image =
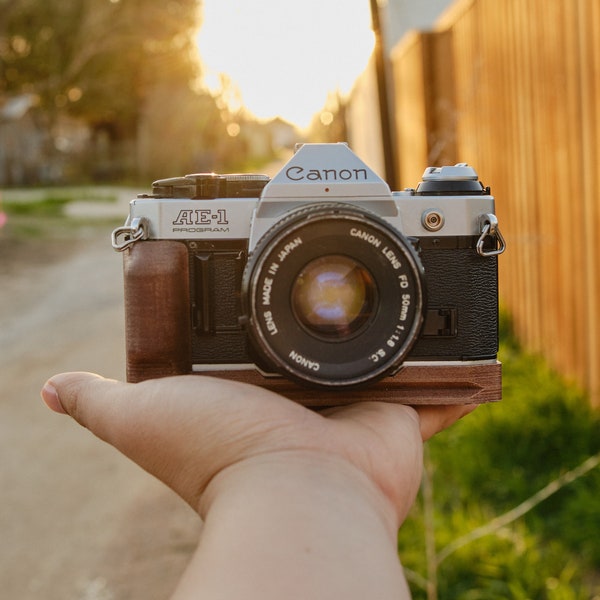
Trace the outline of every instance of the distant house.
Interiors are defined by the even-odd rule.
[[[296,143],[302,141],[300,133],[296,127],[288,122],[278,117],[268,122],[268,127],[271,133],[273,150],[277,151],[286,148],[292,149]]]
[[[8,98],[0,107],[0,185],[19,185],[31,181],[39,180],[42,174],[40,171],[44,165],[42,149],[45,143],[45,135],[36,124],[32,109],[38,104],[38,98],[33,94],[24,94]]]
[[[89,135],[87,127],[80,122],[65,116],[59,116],[50,128],[47,116],[38,108],[39,100],[35,94],[21,94],[0,100],[0,186],[30,185],[37,183],[52,183],[60,181],[64,178],[65,165],[73,155],[80,156],[87,146]]]
[[[300,134],[295,126],[278,117],[266,122],[250,120],[246,121],[243,125],[240,132],[240,137],[246,148],[246,152],[249,157],[255,157],[260,158],[269,157],[283,149],[289,149],[293,148],[295,143],[300,141]]]

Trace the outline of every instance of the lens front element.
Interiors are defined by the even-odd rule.
[[[422,265],[410,242],[382,218],[357,206],[340,203],[317,203],[308,205],[289,213],[264,235],[253,251],[246,266],[242,284],[243,311],[249,340],[261,367],[306,384],[327,389],[353,387],[371,382],[392,372],[400,366],[419,334],[424,310],[424,277]]]
[[[344,340],[352,336],[368,322],[375,309],[376,287],[373,279],[368,270],[354,259],[341,255],[330,255],[310,261],[299,274],[293,285],[291,295],[292,306],[297,319],[313,335],[331,340]]]

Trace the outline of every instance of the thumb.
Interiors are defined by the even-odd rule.
[[[217,379],[194,376],[185,376],[146,381],[134,384],[119,382],[88,373],[75,372],[56,375],[49,379],[41,392],[42,398],[51,410],[68,415],[173,489],[193,507],[197,509],[199,496],[216,473],[246,456],[250,456],[264,445],[265,435],[272,427],[265,415],[276,412],[285,414],[297,405],[282,403],[280,398],[248,386]]]
[[[42,399],[50,409],[58,413],[67,414],[102,440],[107,442],[147,471],[165,483],[195,508],[197,504],[198,495],[206,484],[202,476],[194,471],[193,465],[189,465],[193,451],[190,447],[189,436],[182,434],[185,416],[171,410],[168,402],[163,402],[142,384],[129,384],[104,378],[91,373],[73,372],[53,376],[46,383],[41,392]]]
[[[123,393],[129,385],[124,383],[102,377],[91,373],[79,372],[72,372],[53,376],[46,382],[41,392],[41,396],[46,405],[52,410],[60,414],[68,414],[77,422],[91,431],[100,438],[110,443],[114,442],[114,436],[118,433],[116,425],[122,421],[122,401]]]

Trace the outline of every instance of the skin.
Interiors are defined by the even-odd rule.
[[[397,557],[396,534],[414,501],[421,481],[423,442],[474,409],[473,405],[413,408],[405,405],[364,402],[317,413],[258,387],[208,377],[185,376],[128,384],[87,373],[67,373],[53,376],[42,389],[42,399],[55,412],[67,414],[169,486],[195,509],[204,522],[198,548],[171,599],[315,599],[411,598]]]

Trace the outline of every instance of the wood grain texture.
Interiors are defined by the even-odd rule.
[[[191,372],[191,329],[189,299],[188,253],[185,244],[171,241],[160,241],[148,243],[137,243],[124,252],[125,312],[127,369],[127,379],[131,382]]]
[[[361,401],[377,401],[416,405],[440,405],[482,403],[500,401],[502,396],[501,379],[501,363],[497,362],[493,364],[437,365],[407,365],[393,377],[386,378],[364,389],[353,390],[324,391],[305,388],[284,378],[266,378],[254,370],[226,371],[207,371],[202,374],[261,386],[306,406],[315,407],[335,406],[349,404]]]

